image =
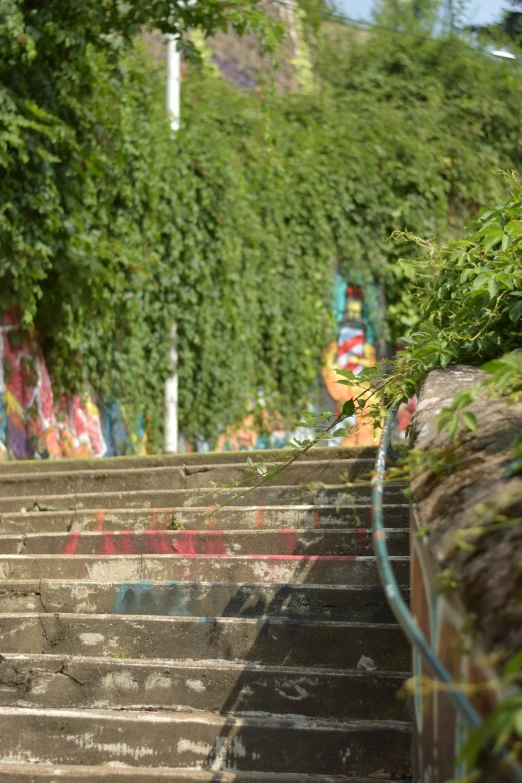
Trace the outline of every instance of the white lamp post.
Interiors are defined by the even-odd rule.
[[[165,451],[169,453],[176,453],[178,449],[178,360],[176,340],[177,334],[176,324],[174,324],[169,338],[171,342],[170,356],[172,363],[172,375],[167,379],[165,387],[165,425],[164,429]],[[176,132],[179,128],[180,114],[180,55],[175,37],[169,34],[166,41],[167,59],[167,83],[166,100],[167,110],[170,117],[172,131]]]

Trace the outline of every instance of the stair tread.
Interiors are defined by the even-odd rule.
[[[335,678],[349,678],[356,677],[361,678],[376,677],[382,679],[396,679],[402,682],[409,673],[401,671],[371,671],[359,669],[341,668],[331,668],[307,666],[294,666],[252,663],[229,660],[196,660],[188,659],[184,660],[152,658],[151,659],[135,658],[118,659],[105,656],[96,657],[84,656],[79,655],[69,656],[62,654],[43,653],[37,654],[3,653],[2,657],[8,662],[13,662],[56,665],[67,663],[83,664],[91,666],[104,665],[121,668],[150,668],[161,669],[166,667],[178,670],[182,670],[187,667],[191,669],[205,671],[209,669],[215,670],[248,671],[280,673],[286,675],[313,674]]]
[[[0,762],[0,771],[1,779],[6,781],[49,781],[49,783],[56,783],[56,778],[65,783],[77,783],[77,781],[104,781],[108,783],[116,783],[120,781],[134,781],[138,783],[147,783],[155,781],[168,781],[179,780],[185,783],[303,783],[303,775],[291,773],[256,772],[252,773],[222,772],[166,767],[161,768],[93,766],[79,765],[17,764],[4,763]],[[362,783],[387,783],[387,779],[382,777],[366,778],[358,778],[342,776],[318,775],[306,775],[306,783]]]
[[[95,723],[102,721],[128,723],[136,723],[140,725],[169,723],[176,724],[190,723],[199,724],[203,722],[217,727],[222,726],[266,726],[270,727],[304,729],[308,731],[322,731],[372,730],[388,728],[409,734],[412,729],[408,721],[388,720],[362,720],[330,721],[302,716],[245,716],[223,715],[207,712],[196,713],[173,710],[161,710],[155,711],[96,709],[52,708],[10,707],[0,706],[0,721],[4,718],[15,714],[22,717],[36,717],[40,720],[44,717],[82,719]]]

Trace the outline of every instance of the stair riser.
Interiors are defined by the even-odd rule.
[[[2,583],[0,587],[0,614],[32,612],[51,613],[112,614],[170,616],[218,617],[222,616],[254,618],[265,616],[300,619],[336,620],[354,622],[387,623],[395,621],[381,586],[348,588],[318,586],[213,584],[205,583],[129,583],[117,584],[41,581],[33,584],[15,583]]]
[[[130,661],[80,660],[47,660],[41,656],[21,660],[17,657],[0,663],[0,706],[19,706],[50,709],[55,708],[87,709],[92,708],[201,711],[242,715],[263,713],[282,716],[290,714],[334,721],[367,720],[408,720],[410,716],[408,705],[396,696],[404,681],[400,675],[359,673],[333,674],[312,669],[265,670],[207,664],[198,666],[188,663],[176,667],[165,662],[160,665],[149,662],[139,664]]]
[[[409,654],[408,644],[398,627],[385,625],[356,625],[333,623],[310,623],[205,618],[124,617],[72,615],[0,615],[0,635],[2,639],[2,651],[6,653],[37,654],[43,653],[104,657],[246,661],[271,665],[348,667],[355,668],[363,655],[373,659],[379,671],[409,671]]]
[[[0,534],[34,534],[48,532],[92,531],[103,530],[109,531],[130,530],[140,531],[171,528],[173,524],[180,524],[189,530],[219,529],[224,530],[269,530],[289,528],[329,529],[363,527],[371,527],[371,505],[360,505],[351,507],[321,506],[311,506],[303,508],[289,506],[274,508],[260,506],[247,508],[226,507],[213,516],[210,509],[160,508],[133,510],[120,509],[114,510],[95,509],[88,511],[39,512],[3,514],[0,519]],[[409,506],[404,504],[385,506],[385,521],[388,528],[409,528]]]
[[[364,775],[385,768],[394,772],[408,761],[411,740],[409,734],[394,725],[351,729],[324,725],[320,730],[308,728],[298,722],[285,725],[226,725],[195,718],[180,719],[179,723],[162,716],[142,715],[141,720],[119,717],[87,717],[56,713],[25,715],[21,712],[0,717],[0,758],[9,761],[42,761],[59,760],[58,763],[95,764],[115,762],[131,765],[201,767],[236,770],[256,768],[263,771],[342,774],[356,767]]]
[[[57,556],[34,555],[30,556],[12,555],[0,556],[0,580],[48,579],[51,574],[54,579],[69,579],[81,581],[114,582],[157,581],[280,583],[307,583],[333,585],[370,585],[380,583],[374,557],[326,556],[228,556],[132,555],[121,557],[70,554]],[[408,584],[409,565],[408,558],[397,558],[394,562],[396,578],[400,584]]]
[[[247,772],[233,773],[177,768],[145,768],[93,766],[34,764],[16,764],[4,763],[0,769],[0,783],[97,783],[101,781],[105,783],[173,783],[177,781],[184,783],[303,783],[303,775]],[[374,778],[367,779],[324,775],[306,775],[306,783],[361,783],[376,783]]]
[[[260,458],[281,462],[291,455],[290,449],[272,449],[259,451],[234,451],[157,455],[134,457],[130,456],[105,458],[81,459],[15,460],[0,463],[0,475],[25,474],[38,474],[52,472],[127,470],[137,469],[144,470],[155,468],[182,466],[191,467],[238,463],[245,464],[248,457],[256,461]],[[377,453],[376,447],[316,447],[301,456],[298,462],[309,461],[342,460],[353,458],[362,458],[375,460]]]
[[[169,489],[186,489],[208,487],[214,483],[224,485],[234,482],[246,482],[245,487],[259,482],[260,476],[255,477],[238,465],[218,465],[220,466],[171,467],[142,470],[138,469],[128,470],[86,471],[14,475],[0,474],[0,496],[7,497],[41,494],[46,495],[67,495],[77,493],[100,493],[144,490],[153,491]],[[266,483],[290,486],[305,485],[314,482],[336,484],[356,480],[369,475],[373,467],[373,460],[354,459],[342,461],[303,462],[290,465]]]
[[[289,528],[276,531],[262,531],[228,532],[220,530],[208,531],[111,531],[19,536],[0,536],[0,554],[66,554],[74,541],[74,554],[120,555],[139,554],[166,554],[232,556],[237,554],[326,556],[331,555],[373,555],[372,531],[366,528],[311,531]],[[409,551],[409,531],[389,530],[387,534],[388,551],[393,555],[407,555]]]
[[[48,511],[98,509],[128,509],[159,508],[202,507],[206,510],[232,500],[239,490],[217,490],[206,488],[191,490],[148,490],[138,491],[130,490],[126,492],[58,494],[33,493],[29,495],[0,498],[0,513],[39,510]],[[330,505],[342,507],[354,503],[371,504],[371,492],[367,485],[334,488],[318,488],[313,490],[299,486],[262,487],[232,501],[235,507],[258,505],[266,506],[295,504],[304,505]],[[395,485],[389,488],[384,495],[385,503],[404,504],[404,495],[401,489]]]

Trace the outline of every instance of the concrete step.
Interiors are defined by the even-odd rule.
[[[144,470],[161,467],[207,465],[232,464],[236,463],[245,464],[248,457],[257,462],[260,459],[269,459],[274,462],[286,461],[293,453],[291,449],[273,449],[257,451],[234,451],[152,455],[143,457],[129,456],[107,458],[79,459],[50,459],[14,460],[0,462],[0,474],[19,474],[51,472],[67,472],[91,470],[137,469]],[[314,447],[299,458],[299,462],[323,460],[344,460],[350,458],[363,458],[376,460],[377,447]]]
[[[227,507],[212,515],[212,508],[191,508],[93,509],[86,511],[66,511],[4,512],[0,517],[0,534],[18,534],[50,532],[117,530],[146,530],[183,528],[194,530],[212,529],[231,530],[302,528],[318,529],[371,526],[371,504],[353,504],[349,506],[325,505],[307,505]],[[385,522],[388,527],[409,528],[409,506],[405,504],[386,504]]]
[[[235,554],[286,555],[369,555],[373,553],[372,534],[370,529],[364,528],[313,530],[287,528],[279,530],[259,530],[237,531],[210,530],[202,531],[192,530],[172,531],[168,530],[79,532],[67,533],[43,533],[23,535],[0,535],[0,554],[67,554],[73,539],[75,544],[74,554],[124,555],[135,554],[163,554],[231,556]],[[386,535],[389,553],[393,555],[409,555],[409,531],[405,529],[388,529]]]
[[[217,770],[249,771],[254,761],[258,771],[286,773],[345,774],[354,769],[364,776],[385,768],[392,772],[400,770],[408,763],[411,740],[409,727],[400,721],[339,723],[311,721],[302,719],[237,718],[176,713],[148,713],[63,710],[45,710],[0,708],[0,760],[8,762],[47,762],[65,764],[98,764],[117,763],[131,765],[195,767]]]
[[[0,496],[0,513],[4,516],[5,512],[17,512],[97,509],[142,509],[194,507],[199,506],[208,510],[229,501],[233,501],[235,507],[258,505],[263,506],[304,504],[309,505],[332,505],[342,507],[353,504],[371,504],[371,487],[367,484],[340,485],[328,487],[314,481],[305,486],[264,486],[254,490],[242,497],[238,495],[240,489],[217,490],[211,486],[192,489],[134,490],[125,491],[63,494],[27,493],[20,496]],[[385,488],[384,499],[386,503],[404,503],[403,484],[394,483]]]
[[[143,490],[153,491],[169,489],[186,489],[228,485],[233,482],[244,483],[245,487],[259,482],[260,476],[254,476],[242,464],[229,464],[160,467],[143,470],[139,468],[127,469],[85,470],[18,474],[0,473],[0,497],[11,497],[39,495],[67,495],[77,493],[97,493],[134,491]],[[369,479],[373,466],[373,459],[348,459],[335,461],[325,460],[298,462],[289,465],[276,477],[268,481],[268,485],[299,486],[314,482],[333,484],[358,481],[365,475]]]
[[[371,657],[378,671],[409,671],[410,652],[408,644],[398,625],[291,620],[279,618],[248,619],[223,617],[219,618],[53,614],[0,614],[0,632],[3,653],[38,654],[42,653],[121,658],[169,658],[173,660],[224,660],[274,665],[327,667],[356,669],[362,656]]]
[[[46,580],[30,581],[0,582],[0,614],[36,612],[43,613],[118,614],[134,615],[216,617],[222,616],[259,618],[264,616],[303,619],[337,620],[353,622],[388,623],[395,621],[381,585],[367,586],[329,586],[317,585],[212,583],[204,582],[116,582],[106,583]],[[407,597],[409,591],[406,587],[402,593]]]
[[[8,655],[0,664],[0,706],[16,706],[51,709],[57,708],[94,709],[171,710],[210,712],[240,716],[255,715],[291,715],[337,721],[362,720],[408,720],[410,716],[409,704],[396,696],[404,681],[404,674],[362,671],[336,671],[306,668],[243,665],[221,662],[114,660],[103,658],[74,657],[70,658],[54,655]]]
[[[53,578],[100,582],[161,581],[250,582],[265,583],[307,583],[337,585],[367,585],[380,584],[375,558],[371,556],[246,555],[223,556],[211,555],[128,555],[124,556],[104,555],[74,555],[80,534],[70,533],[69,555],[0,555],[0,580],[47,579],[52,573]],[[392,561],[399,584],[409,584],[409,557],[393,556]]]
[[[101,780],[105,783],[161,783],[180,781],[187,783],[303,783],[303,775],[291,773],[217,772],[184,768],[153,768],[120,766],[116,767],[102,766],[35,764],[34,763],[20,764],[0,763],[0,783],[85,783],[96,783]],[[351,776],[306,775],[305,779],[306,783],[368,783],[387,783],[387,779],[381,775],[370,778],[355,778]]]

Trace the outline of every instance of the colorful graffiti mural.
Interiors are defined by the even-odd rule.
[[[19,329],[19,314],[14,310],[0,315],[0,458],[30,459],[35,458],[85,458],[111,456],[129,452],[130,448],[122,408],[114,401],[104,404],[96,398],[93,392],[54,399],[52,385],[36,335]]]

